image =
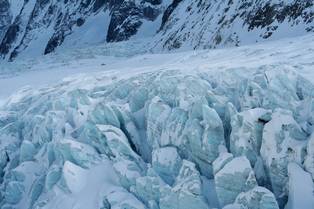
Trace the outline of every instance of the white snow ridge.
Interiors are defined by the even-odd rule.
[[[0,61],[0,209],[314,209],[314,38],[310,8],[314,8],[310,1],[283,7],[282,0],[277,0],[265,5],[260,0],[261,11],[245,1],[193,1],[181,0],[110,1],[104,0],[80,1],[79,9],[73,7],[70,14],[65,13],[73,1],[64,1],[66,6],[60,16],[58,8],[62,8],[62,1],[11,1],[11,17],[16,19],[9,28],[25,24],[18,32],[27,32],[17,35],[28,43],[36,43],[10,50],[28,54],[37,43],[41,46],[39,39],[32,39],[32,31],[48,26],[56,31],[53,36],[58,37],[58,50],[52,54],[24,59],[20,58],[12,62]],[[130,24],[140,30],[132,39],[125,42],[99,44],[104,38],[96,34],[105,32],[109,28],[116,30],[117,38],[128,39],[122,31],[131,32]],[[250,43],[266,39],[258,34],[267,34],[268,29],[273,32],[272,41],[232,48],[198,50],[169,53],[156,50],[175,48],[211,48]],[[277,15],[270,24],[271,28],[261,27],[257,19],[264,10],[278,10],[284,17]],[[55,18],[40,19],[40,8],[46,8],[49,15],[49,7],[56,17],[65,17],[59,20],[65,35],[48,23]],[[223,39],[211,46],[201,42],[195,34],[202,37],[222,35]],[[39,21],[19,22],[18,16],[33,15]],[[230,30],[239,25],[251,28],[248,32],[241,30],[234,34]],[[286,29],[293,28],[286,39],[276,40]],[[3,40],[9,43],[0,46],[15,45],[6,33]],[[91,13],[90,2],[101,6]],[[85,14],[74,24],[78,10]],[[119,24],[112,28],[111,16],[115,17]],[[191,13],[193,18],[183,18],[185,11]],[[69,49],[78,43],[83,48]],[[67,28],[66,21],[77,26]],[[164,31],[157,28],[164,21]],[[219,29],[215,30],[214,22],[219,22]],[[257,16],[247,20],[256,10]],[[0,21],[3,13],[0,0]],[[53,7],[52,2],[59,3],[59,7]],[[33,12],[26,5],[37,8]],[[159,31],[155,37],[146,38],[154,35],[155,30]],[[247,38],[255,33],[253,41]],[[122,5],[114,9],[113,3]],[[269,21],[267,15],[260,18]],[[196,27],[203,33],[192,30]],[[209,16],[216,11],[215,18]],[[152,15],[156,15],[155,19],[148,19]],[[293,13],[286,14],[292,7]],[[219,17],[225,11],[227,16]]]

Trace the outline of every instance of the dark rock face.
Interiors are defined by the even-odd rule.
[[[4,35],[4,31],[6,31],[11,21],[11,16],[9,11],[10,5],[8,1],[9,0],[0,0],[0,43]]]
[[[162,22],[160,29],[161,30],[163,29],[165,24],[167,23],[169,18],[172,13],[176,8],[182,0],[173,0],[172,4],[167,8],[163,15]]]
[[[162,0],[125,1],[121,0],[81,0],[77,1],[69,0],[60,1],[44,0],[36,0],[24,1],[24,4],[12,24],[9,24],[12,20],[4,22],[2,16],[10,11],[10,6],[7,0],[0,0],[0,55],[4,59],[12,60],[31,45],[31,43],[39,37],[39,34],[45,33],[45,40],[41,44],[43,48],[42,54],[47,54],[52,52],[63,43],[66,37],[72,33],[74,27],[82,27],[89,18],[99,13],[103,13],[109,10],[110,14],[110,22],[107,34],[96,34],[107,38],[108,42],[122,41],[128,39],[137,32],[138,28],[141,26],[144,19],[151,21],[155,20],[161,12],[160,7]],[[1,43],[1,31],[3,34],[3,39]],[[1,28],[3,24],[7,28]]]
[[[250,0],[232,0],[214,1],[200,0],[196,1],[180,0],[174,0],[164,14],[160,32],[154,47],[158,50],[164,49],[169,50],[185,47],[192,48],[212,48],[228,46],[237,46],[242,44],[258,42],[268,39],[274,39],[292,36],[296,34],[300,35],[314,31],[314,4],[313,0],[301,0],[286,1],[282,0],[276,1],[264,0],[260,1]]]
[[[309,23],[313,22],[314,16],[314,11],[306,9],[313,8],[314,2],[311,0],[305,0],[303,1],[297,1],[290,3],[292,4],[284,5],[283,3],[279,4],[275,4],[267,3],[257,8],[252,10],[247,16],[246,20],[246,24],[248,24],[250,30],[261,27],[262,28],[266,27],[276,21],[283,23],[286,19],[290,22],[294,21],[300,17],[305,23]]]
[[[6,32],[6,33],[0,46],[0,52],[1,54],[5,54],[9,52],[10,46],[10,44],[12,44],[16,38],[17,35],[19,31],[19,26],[14,24],[10,26]]]
[[[152,5],[146,6],[144,1],[138,6],[135,1],[112,0],[109,5],[111,10],[112,14],[107,36],[107,42],[111,42],[122,41],[126,40],[133,35],[135,35],[138,29],[142,24],[143,19],[151,20],[151,21],[155,20],[160,13],[159,9],[153,6],[161,4],[161,1],[151,0],[145,1],[148,2]]]

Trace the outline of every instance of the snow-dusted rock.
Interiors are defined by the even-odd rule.
[[[257,186],[257,183],[254,174],[253,170],[250,165],[250,163],[246,157],[237,157],[232,160],[225,165],[222,169],[215,174],[215,182],[216,190],[219,202],[221,207],[233,203],[238,195],[242,192],[246,192]]]
[[[0,2],[0,9],[1,7],[0,14],[1,18],[0,23],[0,41],[1,41],[9,25],[9,24],[12,20],[12,16],[10,10],[10,1],[6,0]]]
[[[8,59],[13,59],[21,53],[26,56],[30,53],[37,55],[51,53],[60,45],[65,45],[65,47],[81,46],[86,46],[92,43],[125,41],[139,32],[141,37],[147,33],[152,35],[158,30],[159,24],[154,23],[158,16],[161,20],[161,15],[169,3],[167,2],[146,0],[142,2],[134,1],[121,2],[111,1],[83,1],[73,2],[69,1],[53,2],[41,2],[36,0],[28,2],[13,1],[1,1],[1,6],[0,15],[2,18],[0,22],[0,43],[1,47],[0,54]],[[102,28],[96,27],[102,24]],[[141,31],[141,27],[147,25]],[[30,49],[37,45],[36,49]]]
[[[286,1],[282,0],[274,1],[239,1],[241,0],[209,2],[207,1],[198,2],[186,0],[175,0],[169,7],[165,13],[161,27],[162,31],[158,34],[156,44],[158,48],[172,49],[185,48],[218,48],[224,46],[237,46],[244,43],[261,41],[267,39],[274,39],[280,35],[290,36],[296,33],[306,33],[308,27],[311,27],[312,23],[307,21],[313,9],[313,5],[296,0]],[[296,11],[299,11],[304,15],[298,16]],[[290,31],[286,31],[288,27]]]

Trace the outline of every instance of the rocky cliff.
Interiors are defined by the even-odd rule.
[[[300,35],[314,31],[314,6],[312,0],[291,0],[287,1],[279,0],[218,0],[198,0],[194,1],[186,0],[68,0],[61,1],[51,0],[16,0],[12,1],[2,0],[0,4],[0,41],[3,36],[0,46],[0,54],[3,59],[12,60],[18,56],[31,56],[51,53],[59,47],[67,48],[106,42],[114,42],[127,40],[140,33],[139,37],[151,37],[149,47],[155,51],[160,51],[178,49],[186,49],[211,48],[243,45],[271,39],[276,39]]]

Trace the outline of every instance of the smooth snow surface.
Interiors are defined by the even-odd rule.
[[[5,99],[11,94],[24,86],[28,86],[38,88],[43,86],[57,83],[64,78],[73,75],[78,76],[78,73],[85,73],[92,76],[94,72],[105,72],[115,76],[119,75],[125,78],[140,73],[153,71],[174,70],[181,70],[189,73],[208,72],[221,72],[232,69],[243,72],[243,77],[247,73],[252,72],[250,68],[265,68],[270,67],[275,68],[288,69],[300,73],[314,82],[314,74],[312,71],[314,43],[314,35],[308,35],[291,39],[287,39],[261,44],[251,45],[235,48],[202,51],[198,51],[164,54],[144,54],[145,42],[143,43],[138,41],[107,44],[84,49],[77,49],[37,58],[20,60],[13,63],[8,63],[4,61],[0,62],[0,101]]]
[[[115,188],[118,183],[118,180],[110,162],[105,160],[101,164],[87,170],[83,169],[68,161],[64,165],[63,169],[64,177],[66,183],[70,190],[71,194],[69,195],[65,193],[61,190],[57,188],[54,188],[55,196],[51,199],[50,203],[42,208],[53,209],[57,209],[70,208],[77,209],[96,208],[100,208],[102,205],[102,203],[98,201],[104,196],[112,192],[115,192],[117,188]]]

